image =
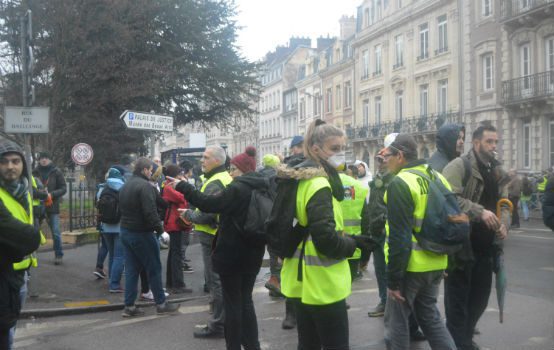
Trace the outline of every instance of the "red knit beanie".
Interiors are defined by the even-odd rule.
[[[256,148],[252,146],[247,146],[245,152],[237,155],[231,159],[231,164],[235,166],[243,173],[254,172],[256,168]]]

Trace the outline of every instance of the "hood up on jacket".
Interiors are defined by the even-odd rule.
[[[254,189],[260,189],[269,188],[269,179],[261,174],[257,172],[249,172],[234,178],[233,182],[244,184]]]
[[[433,154],[429,160],[429,163],[433,169],[441,172],[448,163],[459,156],[461,155],[456,152],[456,145],[460,131],[465,132],[465,127],[460,124],[443,124],[437,132],[436,143],[437,151]]]

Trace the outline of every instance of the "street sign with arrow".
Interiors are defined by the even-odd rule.
[[[169,116],[152,114],[153,113],[139,112],[127,110],[119,117],[124,121],[126,125],[129,129],[137,129],[144,130],[163,131],[169,132],[173,131],[173,117]]]

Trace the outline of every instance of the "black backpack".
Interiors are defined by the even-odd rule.
[[[266,222],[266,234],[268,251],[272,254],[282,258],[289,258],[293,256],[298,246],[307,236],[307,229],[299,225],[295,219],[296,213],[296,201],[298,185],[298,180],[292,179],[279,179],[277,183],[277,192],[270,216]]]
[[[420,247],[425,250],[440,254],[446,254],[451,255],[461,250],[465,242],[469,241],[469,219],[466,214],[462,213],[458,204],[455,194],[446,188],[435,172],[430,168],[427,174],[416,170],[406,170],[422,178],[421,186],[423,190],[427,190],[427,205],[420,233],[413,233]]]
[[[241,232],[243,237],[250,240],[263,241],[265,242],[266,238],[266,231],[265,224],[270,215],[275,197],[275,192],[271,188],[269,179],[265,179],[267,183],[267,187],[253,189],[251,193],[249,205],[247,209],[245,224],[242,229],[241,229],[234,219],[233,222],[237,229]]]
[[[120,222],[121,214],[119,204],[119,192],[111,188],[106,185],[102,191],[96,205],[98,210],[98,217],[99,221],[104,223],[111,224],[116,224]]]

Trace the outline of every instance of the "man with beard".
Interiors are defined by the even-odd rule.
[[[451,185],[453,192],[457,195],[461,210],[468,215],[471,221],[470,247],[449,259],[448,276],[445,280],[445,308],[448,328],[459,350],[480,349],[472,340],[476,325],[487,306],[492,284],[493,262],[502,251],[501,246],[498,242],[506,238],[509,224],[501,222],[495,215],[496,205],[499,199],[508,197],[508,183],[509,179],[496,159],[496,151],[498,140],[496,129],[490,125],[481,125],[472,134],[472,149],[465,155],[454,160],[444,168],[443,173]],[[464,185],[463,180],[466,164],[471,165],[471,174]],[[504,208],[502,218],[510,221],[510,214]]]

